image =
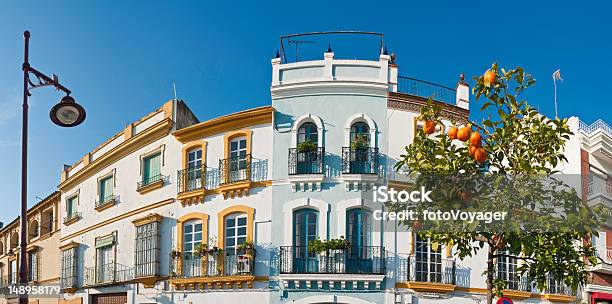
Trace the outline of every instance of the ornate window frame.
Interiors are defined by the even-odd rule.
[[[317,127],[318,135],[318,146],[323,148],[324,144],[324,125],[320,117],[309,113],[304,115],[303,115],[296,119],[293,124],[291,131],[291,147],[296,149],[297,145],[297,139],[298,131],[302,124],[307,123],[305,122],[310,122],[314,123]]]

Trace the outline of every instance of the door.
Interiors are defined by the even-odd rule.
[[[114,280],[114,271],[115,269],[113,253],[113,246],[106,246],[96,249],[98,250],[97,263],[97,283],[109,282]]]
[[[317,238],[318,227],[318,211],[311,209],[301,209],[294,212],[294,257],[293,261],[294,273],[307,273],[318,272],[318,265],[316,255],[308,249],[309,242]]]
[[[243,180],[247,179],[247,143],[245,137],[241,137],[231,140],[230,145],[230,163],[229,182],[234,182]]]
[[[371,244],[371,219],[369,211],[359,208],[347,210],[346,236],[350,244],[350,248],[348,254],[348,273],[369,273],[372,271],[373,263],[372,256],[373,254]]]
[[[436,251],[428,238],[425,238],[417,234],[416,236],[415,251],[415,273],[417,282],[423,282],[442,283],[442,263],[441,246],[437,246]]]
[[[187,185],[186,191],[189,191],[199,189],[203,186],[202,183],[202,149],[198,148],[188,151],[187,176],[187,181],[186,185]]]
[[[125,293],[116,293],[114,294],[108,294],[92,295],[92,304],[127,304],[127,294]]]

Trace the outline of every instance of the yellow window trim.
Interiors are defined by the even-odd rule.
[[[183,169],[187,169],[188,161],[188,152],[193,149],[196,148],[201,148],[202,152],[202,164],[205,165],[206,163],[206,156],[207,142],[203,140],[198,140],[189,143],[183,146],[182,151],[182,167]]]
[[[177,244],[176,248],[177,248],[179,252],[182,252],[183,238],[183,229],[184,223],[190,220],[202,220],[202,244],[208,244],[208,225],[209,217],[206,213],[192,212],[185,215],[178,219],[177,224]]]
[[[154,213],[153,213],[144,217],[133,220],[132,222],[136,227],[144,225],[155,222],[160,223],[162,223],[161,222],[163,218],[160,214]]]
[[[254,208],[242,205],[235,205],[224,209],[218,213],[218,244],[219,248],[225,249],[224,245],[224,241],[225,235],[224,236],[225,228],[225,217],[231,214],[239,212],[242,213],[246,213],[247,217],[247,233],[246,237],[248,242],[253,242],[253,236],[254,214],[255,210]]]
[[[235,139],[235,138],[244,136],[246,139],[246,144],[247,154],[251,154],[251,146],[252,134],[252,130],[248,129],[242,129],[244,130],[239,130],[226,133],[224,137],[224,158],[229,158],[230,152],[230,144],[231,140]]]

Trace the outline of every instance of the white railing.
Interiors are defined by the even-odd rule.
[[[612,127],[609,126],[606,122],[601,119],[599,119],[590,125],[587,124],[582,121],[579,121],[579,130],[583,133],[587,135],[591,135],[597,131],[600,130],[612,137]]]
[[[588,195],[596,195],[601,194],[612,198],[612,178],[605,178],[598,174],[591,172],[590,175],[591,175],[590,179],[588,186]]]

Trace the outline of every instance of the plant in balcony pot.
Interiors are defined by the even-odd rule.
[[[308,152],[312,152],[316,151],[318,147],[317,143],[314,142],[309,139],[306,139],[306,140],[298,144],[297,147],[298,152],[303,152],[301,153]]]
[[[205,243],[201,243],[196,246],[195,250],[198,255],[202,256],[208,253],[208,245]]]
[[[367,139],[367,135],[363,134],[357,134],[351,143],[351,149],[356,150],[365,150],[369,148],[368,140]]]
[[[177,258],[181,256],[181,252],[176,249],[174,249],[170,252],[170,256],[173,258]]]
[[[238,245],[237,247],[238,251],[243,253],[242,256],[250,259],[251,258],[254,256],[252,254],[254,250],[254,244],[252,243],[253,242],[247,241],[243,243]]]

